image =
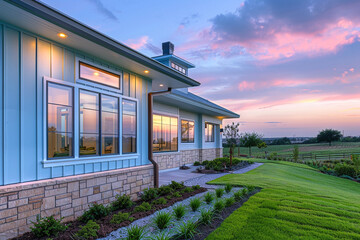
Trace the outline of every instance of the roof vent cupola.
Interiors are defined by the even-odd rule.
[[[168,55],[173,55],[174,51],[174,44],[169,41],[167,42],[162,43],[163,56]]]

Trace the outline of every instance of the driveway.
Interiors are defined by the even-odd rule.
[[[206,188],[216,188],[220,186],[215,185],[211,185],[205,184],[210,181],[228,174],[240,174],[245,173],[254,169],[262,165],[264,163],[255,163],[249,166],[238,170],[231,173],[207,174],[194,173],[197,167],[195,166],[190,166],[190,169],[186,170],[174,169],[168,170],[164,170],[160,171],[159,184],[160,186],[169,184],[172,181],[183,182],[187,186],[199,185]]]

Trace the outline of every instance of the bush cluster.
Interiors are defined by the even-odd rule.
[[[32,232],[35,236],[39,238],[44,237],[56,236],[61,232],[65,231],[68,227],[65,225],[61,223],[61,219],[57,220],[53,216],[42,218],[39,217],[39,214],[37,217],[37,221],[33,223],[35,225],[32,227],[30,227]]]
[[[97,237],[97,233],[100,228],[100,226],[95,222],[91,220],[89,220],[86,225],[80,227],[80,230],[74,235],[80,239],[90,239],[95,238]]]
[[[110,213],[110,208],[103,206],[105,205],[99,204],[98,204],[95,202],[88,210],[84,212],[84,213],[80,218],[81,221],[86,223],[90,220],[96,220],[106,216]]]

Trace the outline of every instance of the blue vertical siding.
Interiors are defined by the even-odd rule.
[[[4,50],[3,39],[4,38],[3,31],[3,26],[4,25],[0,24],[0,109],[1,107],[0,114],[0,176],[0,185],[4,185],[4,178],[3,171],[4,159],[3,142],[4,144],[3,137],[4,139],[3,132],[4,125],[3,122],[3,108],[4,110],[3,103],[3,88],[4,78],[3,71],[4,59],[4,55],[3,48]]]
[[[36,163],[37,159],[36,144],[36,135],[37,137],[36,128],[36,118],[33,113],[36,113],[36,38],[33,37],[26,34],[22,34],[21,63],[21,128],[21,181],[28,181],[36,179]],[[33,116],[35,117],[28,117]]]
[[[76,79],[76,58],[85,59],[105,67],[121,71],[121,69],[102,62],[95,58],[58,44],[4,23],[0,22],[0,143],[0,185],[31,181],[66,176],[103,171],[140,165],[149,164],[147,157],[147,93],[151,88],[151,81],[137,76],[131,73],[129,92],[132,97],[136,97],[139,101],[138,129],[139,133],[138,148],[139,158],[114,160],[109,162],[97,162],[75,163],[69,165],[50,167],[44,167],[42,160],[46,158],[44,137],[46,133],[44,127],[45,123],[44,118],[44,76],[74,83]]]
[[[4,123],[6,127],[4,129],[4,172],[5,184],[8,184],[20,182],[20,150],[21,152],[20,143],[20,68],[20,32],[6,27],[4,32],[5,34],[5,66],[4,73],[5,71],[4,88]]]

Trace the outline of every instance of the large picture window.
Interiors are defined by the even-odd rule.
[[[184,143],[194,143],[194,121],[182,120],[181,121],[181,142]]]
[[[49,159],[58,158],[66,158],[73,156],[73,88],[66,86],[49,82],[47,85],[47,154]]]
[[[154,114],[153,117],[153,151],[156,152],[177,151],[178,149],[178,120],[176,117],[172,117]]]
[[[80,62],[79,65],[79,77],[82,79],[94,82],[112,87],[119,89],[120,89],[120,76],[116,74],[110,72],[93,66],[82,62]]]
[[[125,153],[136,153],[136,127],[137,121],[136,106],[136,102],[134,101],[123,99],[122,102],[122,115],[123,113],[122,119],[123,123],[122,130],[122,152]]]
[[[119,145],[118,138],[119,140],[118,125],[119,125],[118,118],[118,98],[105,95],[94,92],[84,90],[80,90],[80,141],[79,152],[81,156],[115,154],[119,153],[118,147]]]
[[[205,142],[214,142],[214,124],[209,123],[205,123]]]

